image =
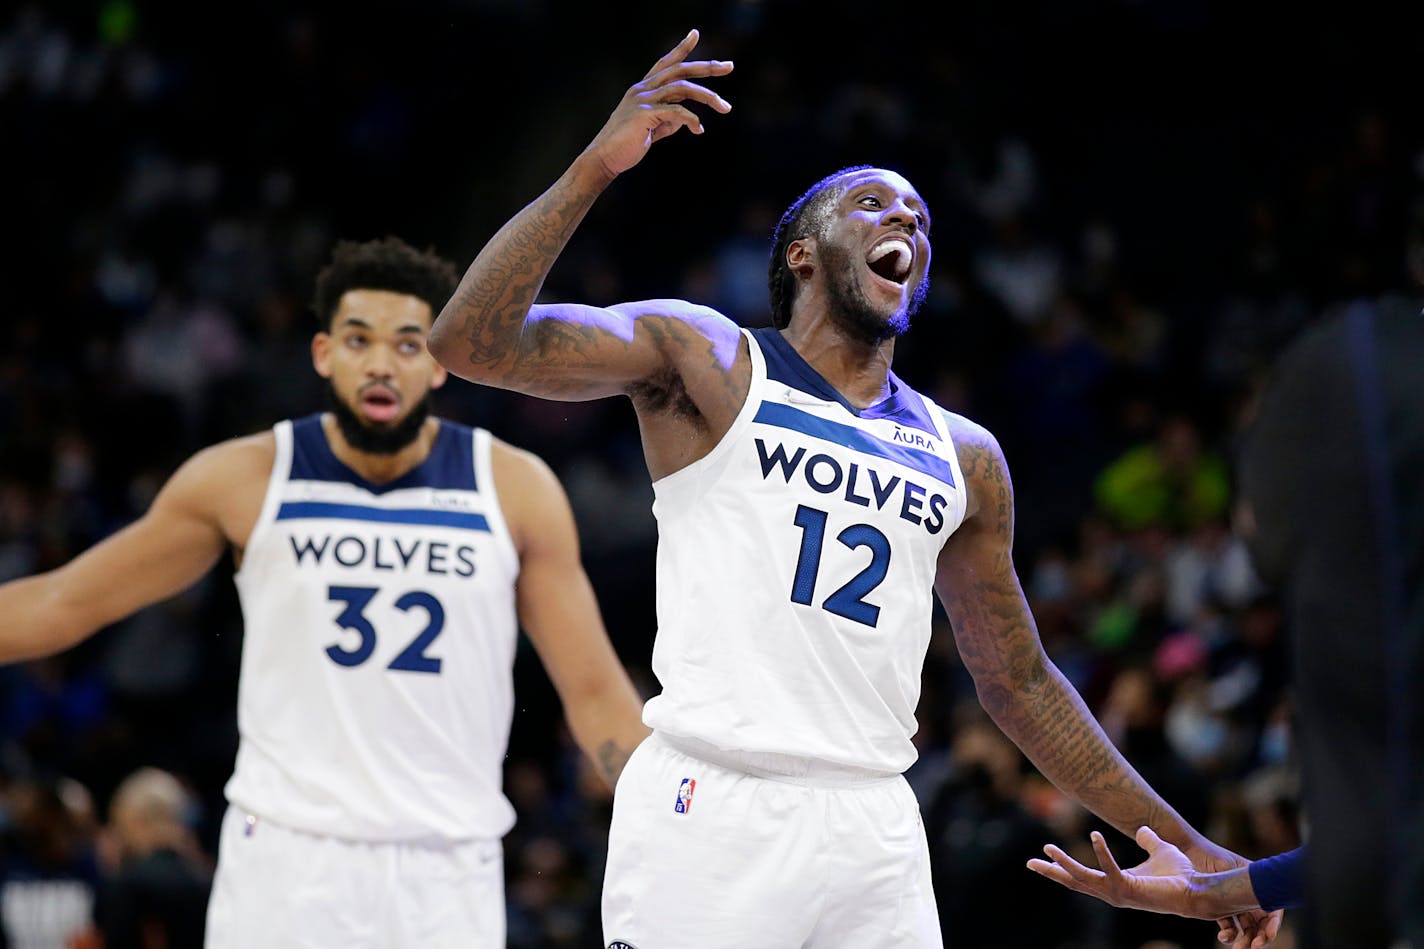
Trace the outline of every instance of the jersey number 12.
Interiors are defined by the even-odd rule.
[[[880,607],[865,602],[865,598],[886,578],[891,554],[890,541],[881,531],[869,524],[856,524],[841,530],[836,539],[848,549],[867,547],[872,551],[871,561],[862,571],[826,598],[821,607],[827,611],[870,627],[877,626]],[[792,602],[812,606],[826,530],[827,512],[801,504],[797,509],[794,522],[803,532],[790,598]]]

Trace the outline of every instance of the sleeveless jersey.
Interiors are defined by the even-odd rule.
[[[239,747],[234,773],[225,789],[229,801],[263,819],[312,833],[370,840],[499,838],[513,826],[514,811],[502,792],[502,769],[513,712],[513,667],[518,631],[514,588],[520,564],[494,491],[489,433],[442,421],[428,459],[400,479],[380,486],[366,481],[336,458],[324,435],[319,414],[275,425],[276,457],[262,510],[235,578],[245,622],[238,700]]]
[[[890,374],[891,396],[869,409],[856,410],[773,329],[747,331],[753,372],[746,402],[724,437],[706,457],[655,482],[654,512],[658,522],[657,591],[658,624],[652,668],[664,690],[644,707],[649,727],[731,751],[788,754],[876,771],[902,772],[917,759],[912,737],[932,619],[933,587],[939,550],[963,519],[967,495],[942,410]]]

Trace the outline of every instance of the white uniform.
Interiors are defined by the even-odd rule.
[[[615,804],[604,898],[605,937],[634,947],[940,945],[917,802],[900,774],[916,760],[912,738],[932,617],[933,585],[940,550],[964,517],[967,495],[942,410],[891,374],[891,396],[867,410],[853,409],[774,329],[749,332],[752,372],[746,403],[722,440],[705,458],[655,483],[659,540],[657,586],[659,626],[652,665],[664,691],[646,704],[645,717],[655,736],[637,750],[621,777]]]
[[[235,579],[246,623],[237,708],[240,739],[209,919],[208,946],[504,946],[504,913],[499,840],[514,823],[514,811],[502,792],[502,769],[513,711],[512,669],[517,639],[515,584],[520,564],[494,491],[488,432],[443,422],[428,459],[388,485],[371,485],[334,457],[317,414],[275,426],[276,455],[267,495]]]

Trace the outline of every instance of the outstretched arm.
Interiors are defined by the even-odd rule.
[[[503,226],[478,254],[433,326],[429,349],[450,372],[469,380],[549,398],[579,400],[620,393],[676,364],[682,345],[701,342],[700,325],[720,319],[714,312],[677,301],[658,301],[599,308],[575,304],[534,305],[552,265],[598,196],[618,175],[637,164],[653,144],[685,127],[697,135],[704,131],[700,117],[686,103],[696,103],[725,114],[731,105],[695,80],[725,75],[733,69],[730,62],[687,60],[699,38],[695,30],[651,67],[642,80],[630,87],[595,138],[552,187]]]
[[[1051,782],[1100,818],[1129,836],[1144,824],[1180,847],[1203,870],[1226,870],[1246,861],[1211,842],[1193,828],[1153,790],[1117,750],[1071,684],[1045,654],[1013,564],[1014,497],[1007,466],[997,441],[984,428],[954,416],[951,423],[971,505],[964,522],[947,543],[940,559],[936,588],[950,618],[961,657],[972,676],[980,702],[997,724]]]
[[[253,443],[233,442],[210,448],[189,459],[168,481],[144,516],[59,568],[0,585],[0,662],[7,663],[51,655],[67,649],[92,634],[142,608],[179,592],[199,580],[219,559],[228,541],[219,511],[220,499],[232,493],[234,460],[245,462],[254,451]]]
[[[641,721],[642,701],[608,639],[591,585],[581,563],[576,528],[567,498],[554,473],[536,456],[497,442],[492,456],[497,490],[520,556],[520,573],[516,590],[519,618],[558,694],[574,738],[612,789],[631,752],[650,731]]]

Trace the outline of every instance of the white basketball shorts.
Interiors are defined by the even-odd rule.
[[[604,942],[618,949],[826,949],[869,945],[880,949],[943,949],[931,880],[928,850],[917,800],[903,776],[856,771],[780,755],[732,755],[655,733],[637,748],[620,776],[615,793],[602,903]]]
[[[209,949],[450,949],[505,949],[505,922],[502,848],[499,841],[427,843],[357,841],[303,833],[256,818],[237,807],[228,807],[221,830],[217,868],[208,909],[205,946]]]

